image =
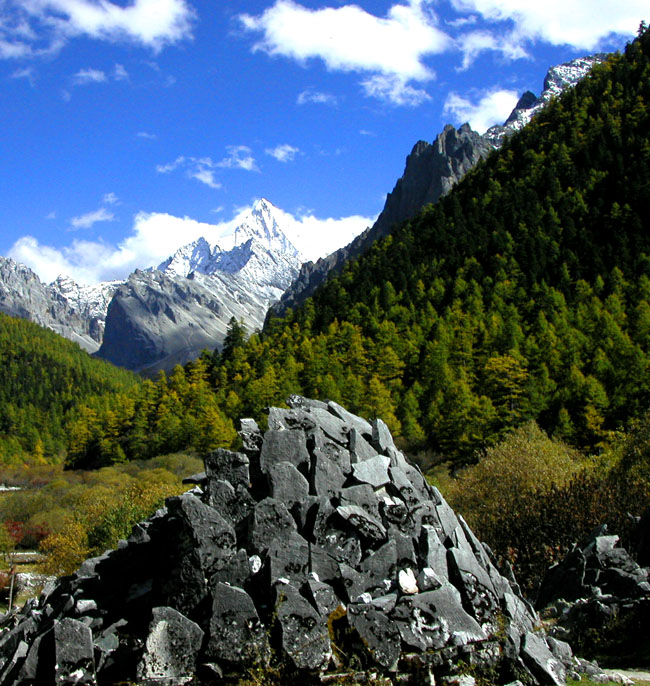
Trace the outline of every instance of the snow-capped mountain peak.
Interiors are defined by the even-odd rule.
[[[528,124],[535,115],[549,103],[551,99],[558,96],[565,90],[574,86],[587,75],[594,65],[602,62],[608,57],[604,52],[576,59],[550,68],[544,80],[544,88],[541,94],[537,99],[529,90],[522,96],[503,126],[499,125],[490,127],[483,136],[493,147],[500,147],[503,142],[505,136],[519,130]]]
[[[200,272],[205,273],[213,260],[215,254],[221,251],[220,246],[212,246],[203,236],[196,240],[180,248],[170,257],[158,266],[158,269],[167,273],[180,276],[187,276],[193,272]]]
[[[252,238],[259,242],[268,250],[301,258],[300,252],[291,242],[282,226],[292,220],[264,197],[255,202],[249,210],[238,218],[239,222],[232,235],[223,239],[220,243],[224,248],[231,248],[242,244]]]
[[[48,286],[54,293],[63,298],[74,311],[85,317],[98,319],[102,324],[106,317],[108,306],[116,289],[124,281],[107,281],[85,286],[77,284],[73,279],[66,275],[60,275]]]

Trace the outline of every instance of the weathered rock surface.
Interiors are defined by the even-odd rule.
[[[607,534],[607,526],[597,528],[582,547],[576,545],[564,560],[550,568],[542,583],[538,595],[537,606],[545,617],[553,620],[552,636],[579,646],[582,653],[605,662],[637,664],[647,664],[650,658],[647,647],[650,640],[650,630],[647,619],[650,608],[650,569],[640,566],[624,548],[618,547],[619,536]],[[640,541],[647,539],[650,519],[642,518],[638,534]]]
[[[268,431],[262,436],[254,422],[244,421],[243,453],[219,450],[206,457],[206,472],[190,478],[195,487],[134,528],[131,538],[98,558],[86,561],[76,574],[60,580],[0,624],[0,686],[55,683],[105,685],[123,682],[164,685],[235,683],[251,668],[280,664],[286,683],[317,684],[337,673],[376,672],[401,683],[459,683],[468,664],[476,674],[488,669],[494,683],[561,684],[564,678],[561,643],[550,644],[543,634],[535,633],[536,616],[513,585],[493,566],[488,553],[462,520],[397,449],[387,428],[380,420],[369,423],[336,406],[292,396],[289,409],[271,409]]]

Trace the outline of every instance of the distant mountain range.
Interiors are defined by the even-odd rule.
[[[480,135],[466,124],[457,129],[448,125],[431,144],[420,140],[407,158],[403,176],[398,180],[375,224],[346,246],[315,262],[305,262],[283,225],[286,215],[264,199],[257,201],[232,234],[218,245],[201,238],[180,248],[155,269],[137,270],[125,281],[81,286],[63,275],[47,286],[30,269],[7,258],[0,258],[0,311],[41,324],[80,344],[86,350],[122,367],[151,374],[195,358],[204,348],[213,349],[223,343],[231,317],[241,320],[249,331],[260,328],[271,305],[278,314],[303,302],[332,271],[338,272],[347,260],[364,253],[375,240],[388,234],[395,224],[413,216],[424,206],[441,198],[478,162],[501,145],[507,135],[522,128],[550,99],[583,78],[594,64],[606,58],[601,54],[576,60],[549,69],[540,98],[525,92],[506,122]]]

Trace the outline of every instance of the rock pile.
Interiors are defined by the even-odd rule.
[[[631,664],[650,664],[648,648],[650,633],[647,618],[650,613],[650,582],[649,569],[640,566],[624,548],[618,547],[619,536],[607,534],[607,526],[603,525],[595,530],[583,547],[575,546],[563,561],[550,568],[539,590],[537,605],[545,617],[554,620],[551,634],[580,648],[581,653],[607,661],[609,657],[618,665],[627,662]],[[646,516],[640,523],[638,535],[641,542],[647,541],[650,530],[650,520]]]
[[[242,452],[217,450],[205,458],[205,472],[190,479],[196,486],[188,493],[168,500],[165,508],[139,526],[115,550],[85,562],[75,574],[47,587],[41,596],[4,621],[0,639],[0,685],[55,684],[185,684],[235,683],[253,668],[281,670],[283,683],[336,683],[337,674],[356,679],[382,674],[394,683],[454,683],[467,671],[490,674],[491,683],[506,683],[518,678],[529,684],[563,684],[566,673],[560,659],[571,652],[560,640],[550,644],[535,630],[536,614],[522,597],[514,580],[501,576],[484,545],[396,447],[383,421],[367,422],[336,405],[293,396],[287,409],[270,408],[267,431],[262,433],[253,420],[242,420]]]

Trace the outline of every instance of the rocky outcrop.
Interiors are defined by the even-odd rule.
[[[494,148],[466,124],[457,129],[448,124],[432,143],[418,141],[407,158],[403,175],[397,182],[392,192],[388,194],[384,207],[374,225],[354,239],[351,243],[328,256],[316,261],[303,264],[297,278],[283,295],[279,303],[272,307],[272,312],[280,315],[305,301],[331,273],[339,273],[346,261],[360,256],[377,240],[387,235],[395,224],[410,218],[426,205],[435,202],[449,191],[474,165]]]
[[[293,396],[287,409],[271,408],[264,434],[252,420],[242,420],[241,452],[220,449],[205,457],[205,472],[187,480],[197,486],[184,495],[169,499],[164,509],[134,529],[129,539],[100,557],[86,561],[75,574],[47,587],[39,598],[3,621],[0,636],[0,685],[39,684],[111,684],[136,681],[142,684],[235,683],[252,669],[273,667],[285,683],[324,683],[339,675],[352,681],[383,673],[397,683],[473,683],[466,671],[489,674],[491,684],[504,684],[519,678],[529,684],[564,684],[565,669],[560,658],[571,654],[570,648],[558,641],[551,645],[536,629],[536,616],[513,580],[500,575],[487,548],[396,447],[383,421],[366,422],[334,403],[324,403]]]
[[[109,306],[103,342],[97,355],[119,366],[151,375],[161,369],[169,370],[199,356],[202,350],[219,347],[225,338],[231,317],[243,321],[250,330],[261,326],[269,304],[268,298],[251,288],[249,283],[238,275],[216,272],[210,275],[192,272],[188,277],[164,273],[158,270],[144,271],[138,270],[131,275],[125,284],[117,289]]]
[[[103,324],[100,318],[87,316],[77,310],[56,287],[45,285],[34,272],[27,267],[8,258],[0,257],[0,311],[14,317],[22,318],[51,329],[57,333],[77,343],[88,352],[96,352],[101,342]]]
[[[594,65],[606,59],[607,54],[596,54],[553,67],[547,73],[542,94],[538,98],[530,91],[525,92],[504,124],[491,127],[482,135],[474,131],[466,123],[457,130],[448,124],[431,144],[420,140],[407,158],[404,173],[387,197],[384,208],[373,226],[353,240],[350,244],[317,261],[304,263],[297,277],[269,314],[282,315],[289,308],[294,308],[304,302],[329,275],[339,273],[346,262],[366,252],[375,241],[387,235],[393,226],[414,216],[426,205],[438,201],[473,167],[493,150],[501,146],[506,137],[521,129],[552,99],[584,78]]]
[[[584,545],[574,547],[564,560],[550,568],[539,590],[537,605],[544,617],[552,620],[551,635],[579,647],[583,654],[617,664],[650,664],[649,642],[650,636],[647,619],[650,612],[650,569],[640,566],[626,550],[618,546],[618,535],[607,535],[607,527],[604,525],[595,530]],[[650,522],[647,517],[640,523],[639,540],[647,540]]]

